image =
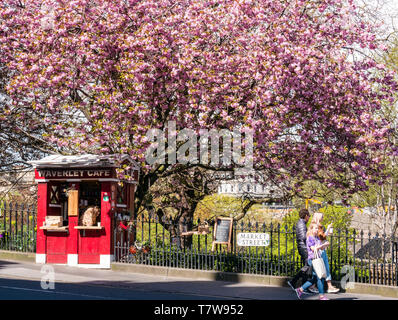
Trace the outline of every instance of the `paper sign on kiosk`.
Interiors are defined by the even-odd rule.
[[[78,199],[79,199],[78,195],[79,191],[77,190],[70,190],[68,193],[68,216],[77,216],[79,211],[78,204]]]

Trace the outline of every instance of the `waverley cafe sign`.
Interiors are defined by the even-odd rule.
[[[268,233],[238,233],[237,236],[237,245],[240,246],[269,246],[270,242],[270,237]]]
[[[37,169],[38,176],[35,178],[58,179],[84,178],[109,178],[113,177],[113,170],[107,169]]]

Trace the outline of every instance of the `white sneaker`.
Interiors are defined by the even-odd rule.
[[[327,289],[327,293],[336,293],[340,291],[340,289],[335,287],[332,287]]]

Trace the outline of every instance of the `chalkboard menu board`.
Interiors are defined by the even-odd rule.
[[[212,248],[213,251],[214,249],[215,244],[224,244],[228,245],[228,249],[230,249],[232,230],[233,218],[217,217],[216,220],[214,228],[214,238]]]

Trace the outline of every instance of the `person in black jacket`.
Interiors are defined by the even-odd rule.
[[[308,275],[312,274],[309,269],[310,268],[307,261],[308,259],[308,254],[306,245],[306,241],[307,227],[306,225],[310,218],[310,212],[306,209],[301,209],[299,212],[299,219],[296,225],[296,240],[298,251],[302,260],[304,264],[303,268],[294,276],[292,280],[288,281],[288,285],[294,290],[296,287],[297,282],[300,278],[303,280],[303,284],[307,279]]]

